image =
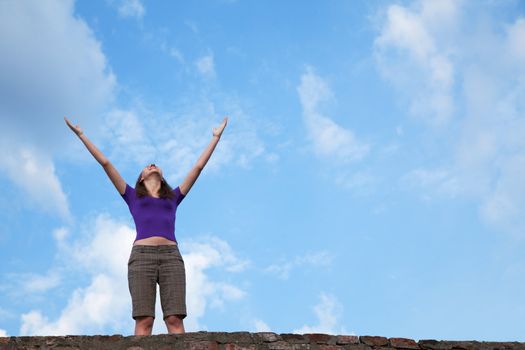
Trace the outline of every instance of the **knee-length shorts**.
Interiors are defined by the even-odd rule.
[[[161,245],[157,246],[135,245],[132,249],[128,263],[128,280],[129,288],[132,300],[132,317],[148,316],[155,317],[155,304],[157,285],[159,285],[161,305],[164,319],[171,315],[176,315],[182,319],[186,316],[186,306],[185,297],[186,287],[184,262],[180,253],[177,245]]]

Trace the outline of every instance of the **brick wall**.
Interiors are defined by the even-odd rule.
[[[107,336],[59,336],[37,337],[0,337],[0,350],[15,349],[36,349],[43,350],[48,349],[63,350],[86,349],[137,350],[167,350],[171,349],[182,350],[359,350],[380,349],[384,350],[407,349],[464,350],[476,349],[485,350],[525,350],[525,343],[515,342],[444,341],[430,340],[422,340],[416,341],[405,338],[388,338],[377,336],[360,336],[316,334],[278,334],[267,332],[259,333],[237,332],[230,333],[218,332],[198,332],[181,335],[159,335],[138,337],[117,335]]]

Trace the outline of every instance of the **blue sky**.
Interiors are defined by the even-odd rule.
[[[176,234],[186,263],[188,284],[186,330],[224,331],[322,332],[427,339],[525,340],[525,278],[525,7],[522,1],[247,1],[151,2],[143,0],[71,1],[7,1],[0,2],[0,175],[3,185],[0,200],[0,335],[93,334],[133,333],[125,266],[135,234],[129,210],[100,167],[62,121],[67,114],[110,159],[132,186],[142,167],[153,161],[161,167],[171,185],[178,185],[212,137],[212,129],[227,115],[230,120],[214,155],[178,210]],[[166,332],[158,318],[153,333]]]

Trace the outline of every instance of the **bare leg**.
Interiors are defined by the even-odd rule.
[[[135,335],[151,335],[153,326],[154,318],[150,316],[145,316],[141,317],[136,317],[135,322]]]
[[[183,326],[183,321],[179,316],[175,315],[170,315],[165,318],[165,321],[167,328],[169,334],[181,334],[185,333],[184,324]]]

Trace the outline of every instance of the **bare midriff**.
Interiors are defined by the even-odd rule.
[[[146,238],[137,240],[132,244],[135,245],[153,245],[151,246],[160,245],[176,245],[177,243],[164,237],[156,236]]]

